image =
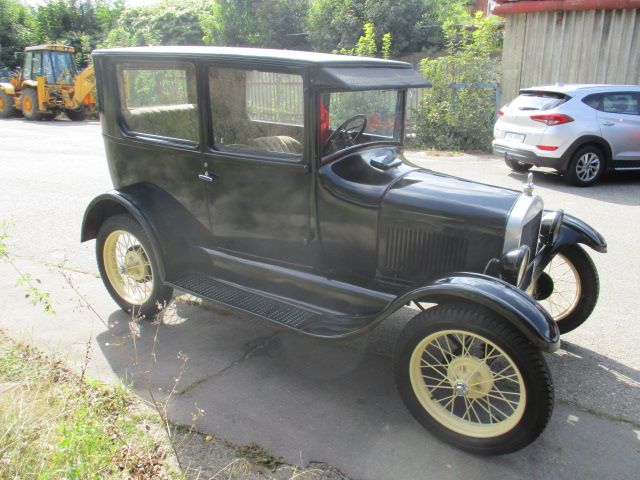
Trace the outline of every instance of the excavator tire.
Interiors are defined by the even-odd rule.
[[[4,91],[0,91],[0,118],[8,118],[14,116],[16,112],[13,102],[13,95],[8,94]]]
[[[23,91],[22,100],[22,112],[26,120],[41,120],[47,115],[39,109],[37,91],[32,88],[27,88]]]

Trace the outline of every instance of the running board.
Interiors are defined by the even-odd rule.
[[[226,305],[312,336],[328,338],[337,338],[347,336],[367,326],[373,317],[353,317],[316,311],[301,305],[295,305],[273,296],[253,290],[248,290],[231,283],[215,279],[196,272],[190,272],[171,284],[173,287],[215,303]]]

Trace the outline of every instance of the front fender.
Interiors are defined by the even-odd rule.
[[[593,228],[583,221],[571,215],[565,213],[563,221],[558,237],[549,250],[545,252],[545,256],[550,260],[562,247],[579,243],[586,245],[595,250],[601,253],[607,253],[607,244],[602,235]],[[549,229],[556,212],[554,211],[545,210],[542,220],[542,231]]]
[[[475,304],[490,310],[509,322],[534,344],[541,349],[548,352],[556,351],[560,344],[560,334],[556,323],[545,309],[523,291],[508,283],[490,276],[475,273],[466,272],[449,275],[436,280],[429,284],[410,291],[402,295],[384,309],[396,310],[412,301],[436,303],[457,302],[465,302]]]
[[[14,86],[10,83],[4,82],[0,82],[0,90],[4,91],[7,94],[13,95],[15,94],[15,90]]]

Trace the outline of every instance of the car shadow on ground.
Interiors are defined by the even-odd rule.
[[[393,342],[379,342],[370,334],[352,340],[328,341],[301,336],[232,310],[207,304],[202,307],[179,301],[169,308],[162,322],[132,321],[123,312],[114,312],[109,318],[110,329],[97,336],[97,341],[114,372],[146,398],[152,393],[165,400],[171,396],[167,409],[172,422],[188,425],[194,422],[197,429],[239,444],[256,442],[290,462],[316,460],[328,462],[340,468],[346,455],[360,478],[414,478],[417,471],[448,466],[461,462],[477,464],[478,478],[495,478],[496,472],[510,474],[510,478],[524,478],[534,471],[538,476],[563,464],[570,443],[575,450],[573,462],[580,463],[578,456],[596,458],[601,455],[599,437],[593,430],[615,428],[612,462],[603,464],[604,472],[624,478],[616,468],[626,468],[625,456],[637,451],[640,441],[634,430],[640,422],[640,372],[570,342],[565,342],[559,354],[547,355],[554,378],[559,401],[546,432],[528,448],[508,456],[487,458],[470,455],[450,447],[431,436],[409,415],[394,387],[390,346]],[[606,396],[611,408],[602,413],[590,404],[591,394]],[[382,335],[395,336],[398,329],[394,324],[406,322],[406,313],[382,326]],[[625,420],[612,427],[603,420]],[[382,475],[365,475],[381,469],[388,472]],[[567,479],[587,467],[578,466]],[[596,415],[585,417],[585,411]]]
[[[567,184],[562,175],[552,169],[533,169],[528,172],[519,172],[509,171],[509,177],[525,183],[528,173],[533,173],[534,184],[554,190],[574,194],[581,197],[611,203],[626,205],[640,205],[640,172],[609,172],[596,184],[590,187],[577,187]]]

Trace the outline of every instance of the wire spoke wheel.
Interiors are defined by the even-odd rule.
[[[511,358],[496,344],[477,334],[461,330],[446,330],[431,334],[416,346],[410,361],[410,376],[413,387],[420,402],[430,415],[446,427],[462,435],[481,438],[498,436],[511,430],[522,419],[526,402],[526,391],[521,373]]]
[[[556,321],[560,321],[566,318],[575,308],[580,298],[582,288],[579,274],[575,266],[563,254],[557,254],[543,271],[553,280],[553,292],[547,298],[539,301],[542,305],[551,315]]]
[[[153,268],[149,259],[148,255],[138,239],[132,233],[122,230],[115,230],[106,238],[103,250],[103,258],[106,271],[109,281],[118,294],[125,300],[133,305],[142,305],[149,300],[153,287]]]
[[[97,237],[96,252],[100,273],[104,283],[111,296],[122,309],[137,316],[152,318],[171,300],[173,290],[161,280],[158,257],[145,231],[135,219],[126,214],[120,214],[108,218],[101,226]]]
[[[467,451],[482,454],[504,454],[523,448],[539,436],[548,422],[553,408],[553,384],[548,367],[540,351],[520,331],[504,318],[479,306],[440,304],[416,315],[404,328],[398,340],[394,354],[394,373],[397,388],[408,410],[422,425],[443,440]]]
[[[566,333],[580,326],[591,314],[596,305],[599,294],[599,279],[596,267],[586,252],[577,245],[569,245],[560,250],[552,259],[539,278],[533,292],[533,296],[549,313],[557,323],[561,333]]]

